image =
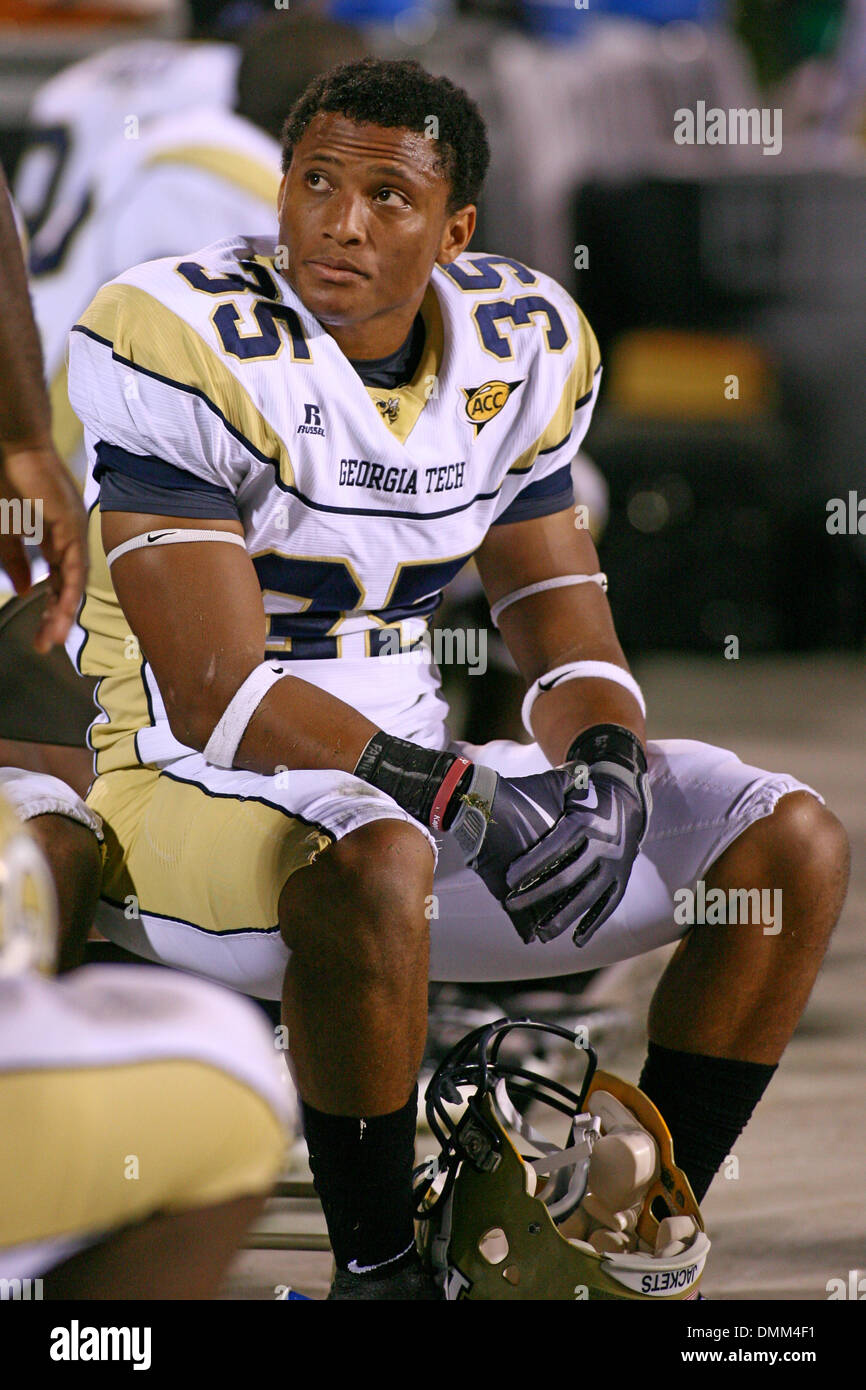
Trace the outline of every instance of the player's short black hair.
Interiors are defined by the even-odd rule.
[[[358,61],[342,63],[312,81],[290,111],[282,130],[282,169],[285,174],[291,162],[293,151],[314,116],[321,111],[338,113],[353,121],[426,133],[435,131],[439,167],[450,185],[448,213],[477,202],[488,167],[490,155],[485,123],[478,109],[467,93],[444,77],[434,77],[415,60],[389,60],[368,58]]]

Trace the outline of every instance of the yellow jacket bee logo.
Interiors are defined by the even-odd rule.
[[[474,388],[462,388],[465,398],[465,410],[467,419],[474,425],[477,436],[481,429],[503,409],[513,391],[522,384],[522,380],[510,383],[499,380],[492,380]]]

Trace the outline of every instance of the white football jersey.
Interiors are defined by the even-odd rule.
[[[140,128],[156,118],[184,109],[203,105],[231,107],[234,103],[240,50],[225,43],[140,40],[113,46],[67,67],[47,81],[35,95],[28,115],[32,138],[16,169],[15,194],[30,228],[36,227],[32,246],[34,266],[47,272],[62,259],[64,246],[85,216],[94,181],[101,175],[104,148],[119,138],[135,139]]]
[[[31,109],[32,141],[18,165],[15,193],[33,233],[29,250],[32,298],[50,390],[54,443],[80,481],[86,468],[81,428],[68,403],[65,360],[69,330],[101,286],[125,268],[250,227],[266,233],[274,225],[279,175],[278,143],[232,112],[240,51],[229,43],[176,43],[165,40],[142,40],[113,47],[64,70],[41,87]]]
[[[91,733],[99,771],[178,756],[183,750],[168,729],[160,693],[147,663],[130,661],[128,627],[114,595],[100,540],[98,476],[114,467],[146,487],[166,487],[164,514],[239,518],[261,587],[268,623],[267,652],[299,660],[298,674],[310,680],[333,658],[389,657],[422,643],[442,590],[479,547],[491,525],[555,511],[571,504],[570,465],[589,423],[600,374],[597,343],[582,313],[558,283],[510,258],[471,252],[433,273],[421,309],[427,336],[412,382],[392,390],[366,386],[323,325],[309,312],[282,273],[272,238],[233,237],[190,254],[136,266],[102,288],[70,337],[69,397],[85,428],[89,466],[85,500],[91,515],[91,574],[79,632],[69,643],[82,671],[102,677],[98,698],[104,713]],[[161,511],[151,503],[130,510]]]
[[[69,406],[66,388],[66,351],[69,331],[101,285],[127,267],[229,234],[239,226],[252,226],[265,233],[277,228],[276,204],[280,175],[280,151],[277,142],[248,121],[230,111],[211,106],[182,111],[144,124],[135,139],[117,138],[103,150],[87,196],[87,213],[66,240],[60,262],[39,269],[39,258],[32,259],[31,293],[50,389],[54,436],[59,451],[77,476],[83,481],[85,462],[81,429]]]

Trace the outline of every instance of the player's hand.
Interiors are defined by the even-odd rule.
[[[649,821],[651,802],[644,752],[634,735],[618,726],[602,725],[586,731],[569,750],[577,755],[561,767],[533,776],[509,780],[477,764],[473,781],[450,828],[469,863],[507,912],[523,941],[550,941],[571,928],[575,945],[583,946],[613,912],[624,895],[632,867]]]
[[[87,572],[87,521],[82,501],[72,477],[51,445],[38,447],[7,447],[3,454],[3,465],[0,471],[0,492],[7,497],[28,498],[39,504],[34,515],[42,529],[36,535],[42,554],[49,566],[50,597],[33,643],[37,651],[45,653],[54,645],[63,643],[75,617],[84,588]],[[0,564],[6,569],[17,594],[26,593],[31,581],[29,562],[22,535],[0,534]]]

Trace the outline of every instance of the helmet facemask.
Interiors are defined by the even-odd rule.
[[[595,1052],[570,1031],[559,1026],[504,1019],[470,1033],[441,1063],[427,1089],[427,1117],[443,1152],[416,1172],[419,1249],[449,1298],[512,1299],[626,1299],[694,1297],[709,1247],[700,1212],[685,1175],[674,1165],[671,1137],[660,1114],[639,1089],[597,1068]],[[542,1031],[555,1034],[576,1049],[581,1065],[579,1091],[523,1068],[516,1035]],[[525,1115],[531,1103],[533,1122]]]

